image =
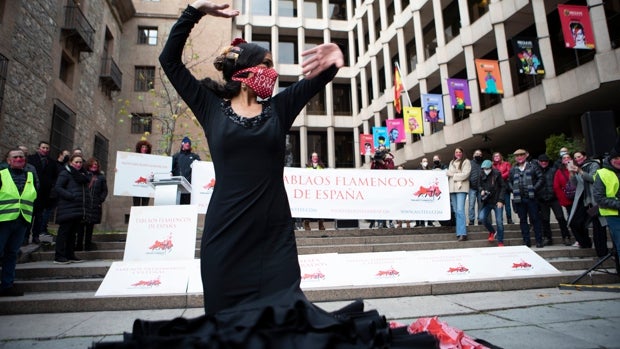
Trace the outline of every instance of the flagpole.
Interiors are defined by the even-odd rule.
[[[406,98],[408,102],[408,106],[411,107],[412,105],[412,103],[408,93],[407,90],[406,86],[404,82],[404,77],[400,69],[399,64],[398,62],[395,62],[395,66],[400,76],[401,83],[403,87],[403,91],[405,92]],[[402,96],[402,91],[401,94]]]

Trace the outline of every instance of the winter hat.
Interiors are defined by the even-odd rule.
[[[485,168],[487,169],[492,168],[492,162],[489,160],[484,160],[481,165],[481,168],[485,169]]]
[[[545,161],[549,162],[550,160],[548,156],[544,153],[538,156],[538,161]]]
[[[187,143],[191,145],[191,141],[189,137],[185,136],[182,141],[182,143]]]

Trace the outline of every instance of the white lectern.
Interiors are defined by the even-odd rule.
[[[155,188],[154,206],[166,205],[178,205],[180,202],[180,198],[181,194],[192,193],[191,184],[182,176],[171,176],[173,177],[158,179],[149,183]]]

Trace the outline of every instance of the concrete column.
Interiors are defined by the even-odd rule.
[[[460,17],[461,26],[464,27],[468,26],[471,24],[470,19],[468,5],[468,1],[466,0],[458,0],[458,4]]]
[[[445,46],[445,41],[444,24],[442,10],[441,0],[432,0],[433,12],[435,22],[436,38],[438,47],[442,47]]]
[[[477,81],[477,77],[475,65],[475,57],[472,45],[463,47],[466,65],[467,77],[469,87],[470,97],[472,105],[472,112],[480,112],[479,90],[479,86]]]
[[[447,63],[442,63],[444,64],[439,64],[440,80],[441,80],[443,95],[443,103],[444,111],[445,125],[450,125],[454,123],[453,111],[451,107],[451,101],[450,96],[448,92],[447,79],[450,78]]]
[[[552,78],[556,76],[555,67],[553,59],[553,54],[549,35],[547,19],[544,0],[532,0],[532,6],[538,41],[542,61],[545,71],[545,78]]]
[[[307,139],[308,139],[307,134],[307,126],[303,125],[299,128],[300,155],[300,164],[302,168],[305,168],[307,164],[307,160],[309,157]]]
[[[589,9],[590,17],[594,32],[595,42],[596,49],[597,53],[604,52],[611,50],[611,44],[607,22],[603,5],[603,0],[588,0],[587,2]]]
[[[494,25],[494,29],[500,70],[502,83],[504,92],[503,93],[503,97],[512,97],[514,94],[511,77],[511,68],[509,59],[508,54],[507,41],[505,31],[505,27],[503,23],[499,23]]]
[[[328,162],[328,167],[330,168],[334,168],[336,167],[335,160],[335,129],[333,126],[329,126],[326,131],[327,137]]]
[[[424,44],[422,27],[421,14],[419,10],[413,12],[414,33],[416,42],[416,46],[417,64],[420,64],[426,59],[425,56]]]

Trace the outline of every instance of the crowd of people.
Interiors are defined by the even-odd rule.
[[[29,155],[27,146],[21,146],[10,149],[0,167],[0,250],[2,254],[2,283],[0,287],[0,296],[20,296],[24,293],[13,288],[18,251],[21,246],[29,244],[40,244],[42,235],[49,235],[48,224],[52,219],[59,225],[55,243],[55,252],[54,263],[59,264],[79,263],[83,261],[75,255],[75,251],[93,250],[92,236],[95,224],[100,224],[102,215],[102,206],[108,194],[106,178],[100,167],[100,161],[92,156],[87,161],[80,148],[60,151],[56,159],[50,158],[50,143],[41,140],[38,145],[36,153]]]
[[[504,223],[513,225],[512,208],[517,216],[524,245],[530,247],[534,244],[538,248],[554,244],[550,215],[552,211],[558,224],[563,245],[584,248],[594,247],[599,258],[608,254],[605,218],[596,212],[597,204],[593,191],[594,176],[603,165],[600,160],[589,158],[585,151],[579,150],[572,153],[565,147],[561,148],[557,158],[554,162],[544,153],[533,159],[525,149],[518,149],[512,153],[514,165],[505,160],[500,152],[494,153],[486,160],[481,149],[475,149],[470,160],[463,149],[456,147],[453,157],[447,165],[442,163],[439,155],[434,155],[432,165],[423,157],[417,170],[445,170],[448,177],[450,200],[453,217],[452,222],[445,225],[454,225],[458,241],[468,240],[467,227],[477,224],[485,227],[489,231],[488,241],[503,247]],[[384,148],[378,150],[371,158],[371,169],[394,169],[393,156]],[[378,222],[378,228],[395,227],[388,220]],[[396,221],[396,228],[410,227],[410,221]],[[434,222],[426,222],[417,220],[415,226],[433,226]],[[369,228],[375,228],[375,221],[370,221]],[[588,233],[591,226],[592,234]]]

